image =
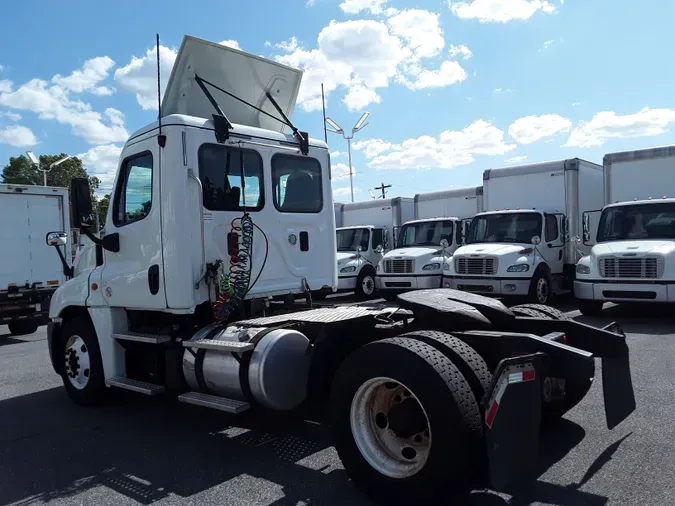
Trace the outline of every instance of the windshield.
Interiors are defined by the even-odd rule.
[[[445,239],[452,245],[453,226],[453,222],[449,220],[438,221],[420,222],[408,224],[403,226],[399,235],[399,240],[398,247],[421,246],[439,246],[441,240]]]
[[[608,208],[602,212],[598,227],[597,242],[633,239],[675,239],[675,203],[664,203],[662,204],[651,204],[629,205]]]
[[[476,243],[521,243],[530,244],[533,236],[541,236],[542,230],[542,216],[538,213],[529,212],[527,213],[503,213],[478,216],[474,217],[471,223],[468,237],[467,244]]]
[[[358,246],[361,246],[363,251],[368,251],[370,232],[368,228],[359,228],[357,229],[345,229],[336,231],[337,251],[341,252],[352,251],[356,251]]]

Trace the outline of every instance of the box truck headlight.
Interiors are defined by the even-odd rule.
[[[376,266],[376,272],[379,272],[380,270],[380,266],[379,262]]]
[[[579,274],[590,274],[590,266],[582,264],[577,264],[576,268],[576,272]]]
[[[423,266],[422,270],[424,271],[428,271],[439,270],[441,267],[440,263],[431,263]]]
[[[450,266],[449,263],[444,263],[443,266],[443,270],[446,271],[450,270]]]
[[[507,268],[507,272],[528,272],[530,267],[529,264],[514,264],[516,265],[512,265]]]
[[[342,273],[350,273],[355,271],[356,270],[356,266],[348,266],[343,268],[339,271]]]

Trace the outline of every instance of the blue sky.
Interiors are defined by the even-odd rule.
[[[327,86],[327,114],[349,131],[363,111],[370,111],[369,125],[357,134],[353,146],[356,200],[369,199],[368,190],[382,182],[392,184],[390,196],[481,184],[483,169],[576,156],[600,163],[604,153],[674,143],[671,127],[675,120],[675,72],[670,51],[675,3],[665,0],[630,2],[619,0],[478,0],[453,1],[357,0],[299,0],[240,2],[201,0],[188,9],[186,2],[164,1],[97,3],[73,0],[64,2],[25,0],[4,7],[0,49],[0,163],[31,149],[37,153],[63,152],[81,155],[88,169],[109,187],[125,136],[156,118],[153,57],[154,35],[161,33],[164,84],[184,33],[222,42],[305,69],[303,85],[293,121],[316,138],[323,138],[319,83]],[[329,133],[334,168],[336,200],[348,201],[346,140]]]

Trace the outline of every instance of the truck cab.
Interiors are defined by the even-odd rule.
[[[336,230],[338,281],[338,291],[354,291],[359,298],[371,298],[375,292],[376,267],[383,256],[383,252],[387,249],[388,244],[387,240],[388,232],[387,228],[370,225],[342,227]]]
[[[398,239],[395,249],[387,252],[377,265],[376,287],[388,298],[394,298],[398,292],[414,289],[440,288],[442,284],[441,278],[447,265],[446,261],[459,246],[462,240],[462,220],[456,217],[442,217],[428,219],[412,220],[408,221],[403,225],[398,234]]]
[[[583,237],[585,244],[594,243],[589,254],[579,260],[576,267],[575,294],[580,311],[586,315],[598,315],[606,302],[675,302],[675,198],[663,198],[621,202],[605,206],[599,216],[596,238],[592,237],[591,213],[585,215]]]

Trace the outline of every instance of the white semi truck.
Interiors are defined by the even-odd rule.
[[[593,381],[596,356],[611,362],[603,370],[608,428],[621,423],[635,408],[626,338],[616,324],[601,329],[556,319],[550,307],[524,318],[494,299],[441,289],[399,295],[399,303],[332,306],[272,314],[264,302],[276,294],[337,284],[335,235],[327,145],[294,128],[289,119],[301,81],[300,71],[224,46],[187,36],[181,45],[161,106],[160,120],[132,134],[121,153],[104,234],[97,238],[91,231],[95,222],[88,179],[71,181],[72,219],[96,246],[81,252],[74,277],[59,287],[52,298],[47,339],[52,364],[72,401],[83,406],[105,402],[109,388],[120,388],[147,395],[163,395],[187,403],[235,415],[248,410],[265,418],[284,411],[329,424],[340,459],[351,479],[378,504],[444,503],[466,495],[473,488],[497,488],[537,475],[538,435],[542,417],[558,418],[582,399]],[[56,231],[47,237],[47,244],[64,245],[65,235]],[[550,389],[552,375],[567,387]],[[282,133],[280,125],[289,126],[294,134]],[[222,273],[220,261],[231,266]]]
[[[601,212],[588,212],[584,219],[583,244],[592,245],[591,253],[579,259],[576,268],[575,294],[580,311],[587,316],[600,313],[605,302],[675,302],[675,172],[673,168],[675,161],[675,145],[607,154],[604,158],[604,178],[605,206]]]
[[[570,239],[581,235],[583,211],[599,209],[603,201],[603,177],[602,166],[576,158],[564,160],[485,170],[483,178],[484,197],[486,211],[475,216],[471,223],[466,245],[459,248],[453,256],[445,282],[447,286],[461,290],[503,297],[526,297],[537,303],[546,304],[554,294],[572,290],[577,257],[590,249]]]
[[[371,298],[375,292],[376,267],[383,256],[395,240],[395,234],[405,222],[412,218],[414,213],[414,202],[412,198],[399,197],[387,199],[379,199],[361,202],[344,204],[342,210],[342,226],[336,230],[337,239],[338,291],[354,291],[359,298]]]
[[[418,194],[414,198],[414,219],[404,223],[399,233],[395,248],[386,253],[378,265],[376,283],[377,287],[387,299],[394,299],[397,293],[413,289],[436,288],[441,287],[444,266],[447,260],[462,243],[465,226],[475,214],[483,210],[482,187],[470,187]]]
[[[39,327],[48,323],[50,299],[55,291],[66,279],[61,263],[44,241],[48,232],[61,231],[70,236],[70,226],[68,192],[67,188],[61,188],[14,184],[0,184],[0,325],[8,325],[11,335],[33,334]]]

